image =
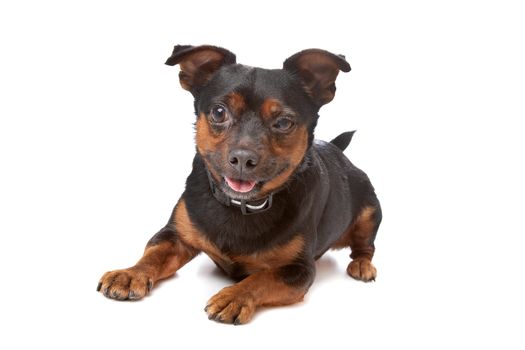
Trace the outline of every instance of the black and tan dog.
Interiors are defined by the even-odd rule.
[[[135,300],[144,297],[157,281],[172,276],[180,268],[201,252],[205,253],[227,274],[239,282],[220,291],[209,300],[205,310],[210,318],[225,323],[243,324],[250,320],[258,306],[292,304],[301,301],[315,277],[315,261],[331,248],[351,247],[351,260],[346,271],[355,279],[370,281],[376,278],[376,270],[371,262],[374,252],[374,241],[381,219],[381,209],[373,188],[366,174],[354,166],[342,153],[351,140],[353,133],[343,133],[329,143],[313,140],[320,107],[334,99],[335,81],[339,71],[348,72],[351,68],[343,56],[316,49],[305,50],[288,58],[281,69],[269,70],[236,64],[236,55],[222,48],[210,46],[176,46],[165,64],[172,65],[180,64],[180,82],[183,88],[191,92],[195,99],[197,150],[184,192],[179,200],[167,225],[148,242],[143,257],[131,268],[108,272],[102,276],[97,289],[107,297],[119,300]]]

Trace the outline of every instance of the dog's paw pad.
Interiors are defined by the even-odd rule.
[[[377,271],[369,259],[358,258],[352,261],[351,261],[347,268],[347,273],[355,279],[367,282],[374,281],[377,275]]]

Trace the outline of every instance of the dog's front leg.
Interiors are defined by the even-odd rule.
[[[228,323],[232,323],[236,325],[247,323],[252,317],[257,307],[262,306],[276,306],[293,304],[303,300],[303,298],[313,281],[315,273],[315,269],[313,261],[310,263],[296,263],[273,269],[266,270],[255,273],[247,277],[238,283],[223,289],[209,300],[205,310],[210,318],[220,322]]]
[[[140,299],[146,295],[157,281],[172,276],[180,268],[198,254],[199,251],[183,243],[180,239],[174,225],[169,224],[152,237],[146,247],[142,258],[132,267],[125,269],[111,271],[104,274],[98,284],[97,291],[101,291],[106,297],[118,300],[135,300]]]

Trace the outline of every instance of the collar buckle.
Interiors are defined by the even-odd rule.
[[[242,215],[251,215],[261,213],[268,210],[272,207],[273,199],[273,192],[262,203],[257,205],[248,203],[244,200],[239,201],[234,199],[230,199],[230,203],[241,208]]]

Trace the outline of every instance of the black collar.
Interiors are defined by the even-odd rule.
[[[271,208],[273,200],[273,193],[266,197],[255,201],[238,200],[231,198],[224,193],[218,188],[214,182],[212,176],[208,170],[207,173],[211,191],[213,195],[218,202],[226,206],[235,206],[240,208],[243,215],[249,215],[261,213],[266,211]]]

